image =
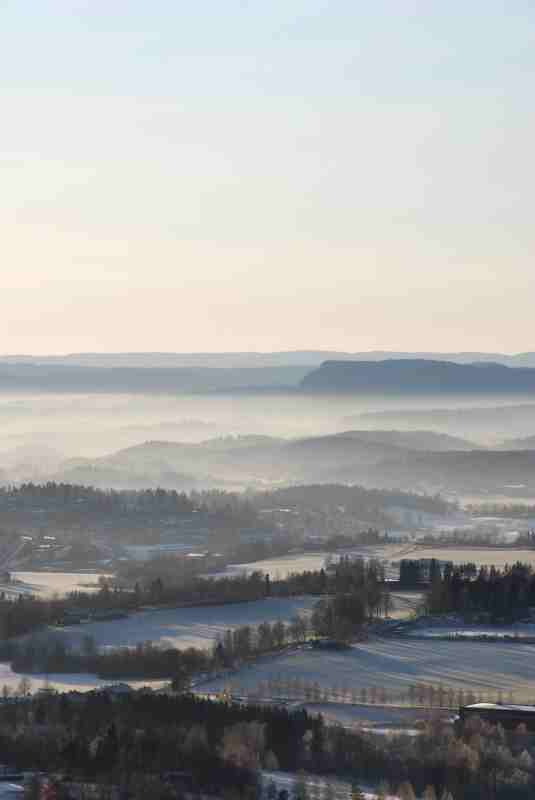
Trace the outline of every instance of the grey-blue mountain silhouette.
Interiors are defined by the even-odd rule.
[[[382,361],[328,361],[306,375],[301,382],[301,390],[313,392],[340,392],[406,394],[471,393],[535,393],[535,368],[513,368],[493,363],[466,364],[420,359],[391,359]]]

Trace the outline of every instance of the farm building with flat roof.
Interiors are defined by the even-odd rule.
[[[525,725],[529,731],[535,732],[535,705],[493,704],[495,703],[475,703],[461,708],[459,712],[459,718],[462,723],[470,718],[476,716],[494,725],[499,724],[506,729],[514,729],[520,725]]]

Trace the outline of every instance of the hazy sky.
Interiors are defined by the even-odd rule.
[[[532,0],[372,0],[86,0],[0,0],[0,87],[1,352],[260,350],[304,348],[534,350],[535,250],[535,103],[535,7]]]

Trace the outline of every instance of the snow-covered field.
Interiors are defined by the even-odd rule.
[[[509,638],[514,637],[520,639],[527,638],[531,639],[535,638],[535,623],[522,623],[518,622],[507,626],[484,626],[456,624],[437,626],[420,626],[416,625],[408,634],[420,637],[432,638],[454,637],[472,639],[479,637],[500,638]]]
[[[9,664],[0,662],[0,691],[5,685],[12,692],[16,692],[19,686],[22,677],[27,677],[30,682],[32,694],[41,688],[48,686],[60,692],[77,691],[87,691],[110,685],[111,681],[107,680],[102,680],[93,675],[80,673],[74,674],[60,674],[38,675],[13,672]],[[127,683],[134,688],[141,688],[146,685],[156,689],[170,683],[167,681],[136,681],[128,680],[121,683]]]
[[[272,578],[286,578],[290,573],[318,570],[326,566],[326,562],[329,558],[334,562],[339,559],[341,555],[349,555],[353,557],[361,557],[366,559],[375,558],[388,562],[401,557],[406,545],[402,546],[394,544],[389,544],[384,546],[364,546],[345,551],[333,553],[328,551],[322,551],[298,554],[294,554],[243,564],[229,565],[226,570],[217,574],[226,576],[250,574],[256,571],[268,572]],[[395,570],[396,579],[399,573]]]
[[[242,670],[228,679],[215,680],[202,686],[208,691],[218,691],[230,685],[235,692],[255,690],[260,682],[284,679],[318,684],[323,688],[346,688],[350,690],[373,687],[407,691],[410,686],[421,683],[451,687],[458,690],[495,693],[501,690],[506,696],[511,689],[516,702],[535,702],[535,645],[498,643],[459,642],[404,639],[384,639],[376,638],[345,651],[331,652],[302,649]]]
[[[134,646],[139,643],[150,641],[177,647],[209,647],[218,636],[222,636],[226,630],[244,625],[256,626],[265,621],[273,622],[279,619],[286,622],[299,613],[309,613],[317,599],[308,596],[287,598],[269,598],[255,602],[200,607],[150,610],[131,615],[125,619],[76,625],[57,629],[59,635],[65,636],[71,643],[78,643],[84,636],[91,635],[99,647]]]
[[[403,733],[403,729],[413,728],[416,723],[439,717],[448,720],[453,714],[449,712],[442,712],[435,709],[392,708],[367,705],[354,705],[342,703],[311,703],[298,704],[300,708],[305,708],[310,714],[321,714],[327,722],[337,723],[349,727],[359,726],[368,729],[383,729],[387,727],[394,727],[399,728],[399,733]]]
[[[98,581],[102,574],[93,572],[83,573],[61,572],[36,572],[16,571],[11,574],[13,582],[5,587],[10,592],[25,594],[34,594],[47,597],[51,597],[55,595],[63,596],[73,591],[82,591],[87,592],[99,590]]]

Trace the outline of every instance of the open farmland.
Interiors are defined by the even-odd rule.
[[[35,674],[14,672],[8,663],[0,663],[0,689],[7,687],[11,693],[16,693],[23,677],[27,678],[30,683],[30,689],[32,693],[46,687],[61,692],[79,691],[84,692],[110,686],[113,682],[109,680],[99,678],[91,674],[83,673]],[[169,681],[155,680],[129,680],[121,681],[136,689],[150,687],[155,690],[164,687]]]
[[[133,614],[124,619],[95,622],[56,629],[58,635],[65,637],[70,643],[75,645],[88,635],[92,637],[99,648],[127,646],[132,647],[139,643],[149,641],[179,648],[194,647],[207,648],[228,629],[246,625],[256,626],[265,621],[272,622],[280,620],[287,622],[298,613],[309,613],[317,598],[307,597],[288,598],[272,598],[252,602],[200,607],[148,610]]]
[[[533,669],[535,658],[535,645],[503,643],[488,643],[376,638],[345,651],[319,651],[303,648],[273,659],[266,659],[231,676],[203,684],[203,690],[218,691],[230,686],[235,692],[254,692],[261,683],[283,680],[319,685],[322,689],[333,688],[353,690],[373,687],[406,692],[410,686],[421,683],[467,691],[490,693],[494,697],[499,690],[506,695],[512,690],[515,701],[530,703],[535,700],[535,673]]]
[[[75,591],[91,592],[99,590],[98,580],[104,574],[92,572],[83,573],[77,572],[54,572],[36,571],[32,572],[22,571],[16,571],[11,574],[13,582],[5,587],[10,593],[33,594],[44,597],[63,596]]]
[[[388,544],[386,545],[354,547],[349,550],[339,551],[334,553],[326,550],[314,552],[294,554],[262,560],[244,564],[233,564],[228,566],[225,571],[217,574],[227,576],[248,575],[256,571],[267,573],[273,578],[286,578],[289,574],[307,571],[316,571],[325,567],[329,561],[336,562],[341,556],[346,555],[355,558],[360,557],[367,560],[372,558],[384,561],[388,573],[392,572],[388,568],[391,561],[395,561],[405,556],[408,545]],[[398,577],[398,568],[396,567],[391,577]]]

